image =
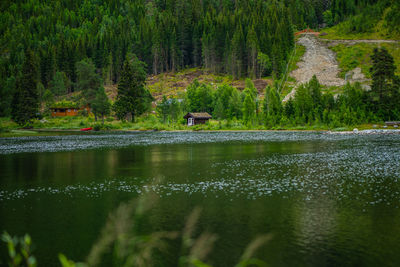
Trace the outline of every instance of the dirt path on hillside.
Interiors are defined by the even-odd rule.
[[[340,44],[353,45],[360,43],[400,43],[400,41],[394,40],[334,40],[320,39],[313,34],[303,34],[301,38],[299,38],[298,43],[306,48],[306,51],[301,60],[298,64],[298,68],[289,74],[296,79],[298,85],[296,85],[288,95],[284,98],[283,102],[285,102],[295,95],[296,89],[300,84],[308,82],[312,77],[315,74],[321,84],[329,86],[341,86],[345,85],[346,81],[339,77],[339,68],[335,53],[327,47],[335,46]],[[353,78],[353,81],[364,81],[365,77],[360,73],[360,78]],[[357,72],[356,68],[353,72]]]
[[[345,84],[345,80],[338,77],[339,71],[338,63],[336,60],[336,54],[331,50],[316,37],[313,35],[304,35],[298,40],[298,44],[302,45],[307,49],[301,60],[298,64],[298,68],[296,70],[292,71],[290,75],[295,78],[298,84],[307,83],[315,74],[321,84],[329,86],[342,86]],[[285,97],[284,102],[288,101],[292,97],[293,97],[296,91],[296,87]]]

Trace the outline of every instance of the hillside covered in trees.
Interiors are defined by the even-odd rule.
[[[136,58],[141,61],[147,74],[155,74],[180,70],[190,67],[201,67],[216,73],[230,75],[234,78],[282,77],[294,47],[294,32],[308,27],[317,28],[339,24],[344,33],[359,33],[372,31],[378,22],[382,24],[391,32],[399,32],[400,18],[400,4],[394,0],[254,0],[248,1],[234,0],[156,0],[152,1],[138,0],[133,1],[121,0],[50,1],[28,0],[11,1],[5,0],[0,3],[0,116],[11,116],[13,96],[24,95],[27,90],[32,105],[36,106],[51,95],[60,96],[73,92],[86,89],[79,77],[93,77],[91,93],[83,92],[85,103],[91,104],[95,98],[97,88],[103,84],[118,84],[127,58]],[[26,83],[26,71],[30,71],[30,83]]]

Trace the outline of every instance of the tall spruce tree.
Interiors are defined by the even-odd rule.
[[[140,61],[135,55],[131,60],[126,60],[123,67],[121,75],[121,79],[118,88],[118,92],[117,99],[114,105],[114,109],[118,118],[122,120],[126,119],[134,121],[135,117],[140,115],[144,113],[148,108],[153,98],[145,87],[146,75],[145,66],[144,62]]]
[[[389,119],[393,117],[393,113],[398,109],[399,89],[399,82],[398,78],[395,74],[396,67],[394,64],[394,60],[392,56],[384,47],[380,49],[377,48],[373,50],[373,54],[371,57],[373,64],[370,70],[373,79],[370,93],[373,109],[375,113],[383,119]]]
[[[383,100],[386,90],[388,90],[393,80],[396,67],[395,67],[393,58],[385,48],[375,48],[371,57],[373,64],[370,70],[372,75],[373,80],[371,89],[374,94],[374,97],[376,101]]]
[[[30,50],[25,50],[25,58],[24,62],[22,66],[21,73],[17,79],[16,88],[13,98],[12,103],[12,119],[20,125],[24,125],[29,122],[35,117],[38,112],[39,106],[39,101],[37,89],[38,77],[38,67],[36,63],[38,61],[35,57],[34,53]]]

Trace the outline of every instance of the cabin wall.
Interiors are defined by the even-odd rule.
[[[195,119],[194,122],[195,125],[201,124],[205,124],[208,120],[209,119]]]
[[[80,110],[87,110],[88,114],[90,112],[90,108],[86,107],[84,108],[79,109],[75,108],[64,108],[66,109],[60,108],[56,108],[52,109],[52,111],[51,116],[54,117],[74,116],[76,116],[78,115]]]

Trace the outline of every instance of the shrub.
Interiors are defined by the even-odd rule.
[[[84,110],[79,110],[78,113],[79,116],[88,117],[89,114],[88,113],[86,109],[82,109]]]
[[[97,124],[93,125],[93,127],[92,127],[94,131],[98,131],[103,130],[103,125],[100,123],[95,123]]]
[[[103,123],[105,124],[99,123],[95,123],[92,127],[94,131],[98,131],[107,130],[117,129],[119,128],[118,125],[115,125],[115,126],[111,124]]]

